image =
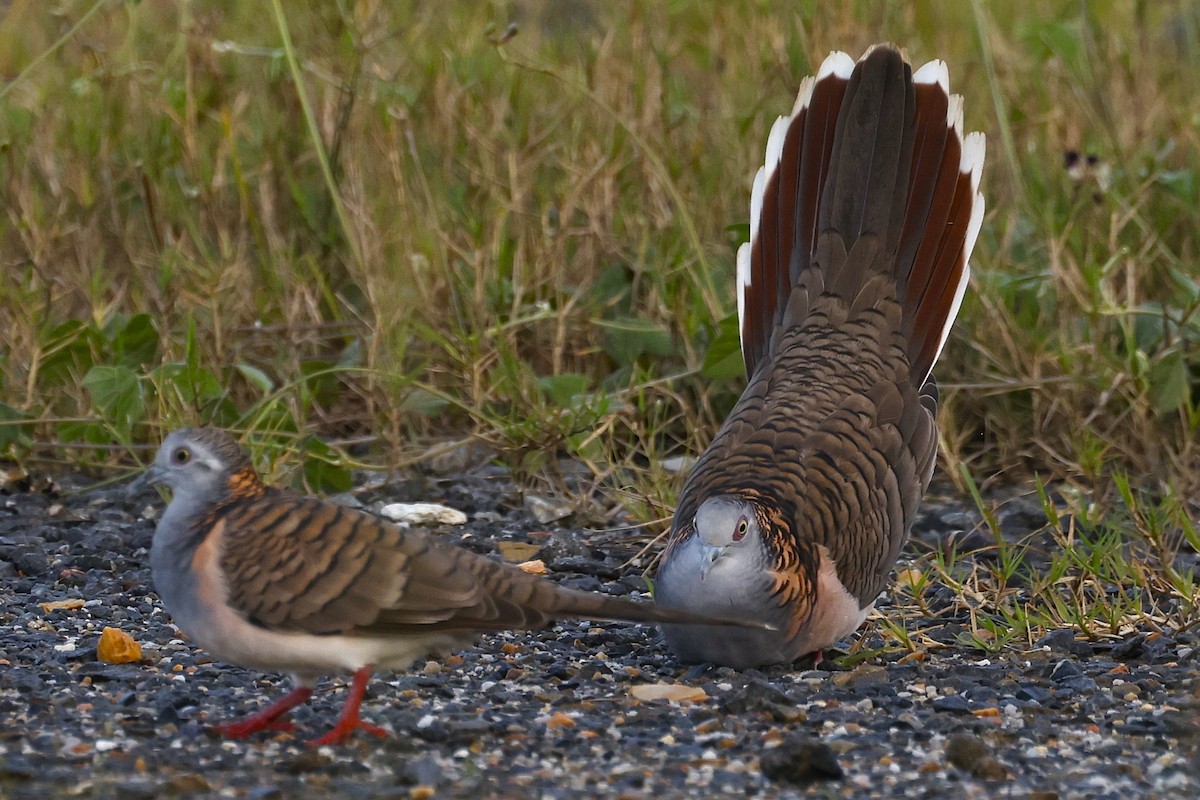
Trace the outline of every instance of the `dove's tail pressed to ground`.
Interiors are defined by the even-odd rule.
[[[662,624],[697,624],[741,627],[775,631],[775,627],[762,621],[721,617],[662,607],[652,603],[640,603],[596,594],[563,589],[556,599],[558,604],[555,613],[564,616],[579,618]]]

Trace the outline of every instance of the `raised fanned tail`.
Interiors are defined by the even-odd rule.
[[[782,322],[793,288],[816,288],[811,270],[837,275],[836,284],[842,296],[861,287],[869,274],[838,271],[841,264],[817,263],[821,234],[832,229],[850,243],[862,233],[881,237],[883,246],[896,253],[892,275],[903,303],[911,380],[919,387],[928,378],[953,324],[969,279],[968,259],[983,223],[984,201],[979,189],[985,150],[983,133],[963,134],[962,96],[950,95],[946,63],[932,60],[913,73],[913,92],[885,93],[883,85],[860,86],[852,57],[836,51],[825,60],[816,76],[804,79],[791,115],[778,118],[769,135],[765,162],[755,177],[751,200],[751,236],[737,254],[738,309],[742,349],[748,377],[772,354],[771,337]],[[879,119],[905,113],[905,104],[917,112],[903,143],[881,137],[880,144],[894,151],[866,154],[857,147],[860,137],[834,150],[835,132],[851,116]],[[901,81],[909,66],[896,57],[881,76],[886,81]],[[894,56],[891,49],[874,47],[861,60]],[[849,93],[852,103],[842,104]]]

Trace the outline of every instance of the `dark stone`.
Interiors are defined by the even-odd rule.
[[[606,580],[612,580],[620,576],[620,571],[617,565],[612,564],[585,557],[571,556],[567,556],[546,561],[547,568],[553,573],[572,572]],[[597,584],[595,591],[604,588]]]
[[[151,800],[159,796],[159,787],[155,780],[138,778],[122,781],[115,785],[115,795],[125,800]]]
[[[1035,644],[1037,647],[1047,647],[1052,652],[1069,653],[1075,640],[1075,632],[1071,629],[1057,629],[1041,637]]]
[[[1080,678],[1084,676],[1083,670],[1076,662],[1064,659],[1057,662],[1051,667],[1047,676],[1053,681],[1060,684]]]
[[[973,702],[979,703],[992,701],[996,699],[997,693],[993,687],[986,685],[979,685],[966,688],[962,693],[964,697]]]
[[[948,763],[978,779],[985,780],[1000,780],[1008,777],[1007,769],[993,756],[990,748],[982,738],[972,733],[959,732],[951,735],[947,741],[945,753]]]
[[[408,760],[396,774],[397,782],[402,785],[420,785],[436,787],[445,782],[445,775],[442,768],[433,756],[426,754]]]
[[[12,548],[5,553],[0,554],[2,558],[12,563],[16,570],[29,577],[44,575],[50,571],[51,562],[46,553],[41,547],[30,545],[19,545]]]
[[[772,781],[804,785],[817,781],[843,778],[844,773],[834,753],[830,747],[817,739],[804,736],[794,736],[784,741],[779,747],[764,752],[759,760],[764,777]]]
[[[27,762],[16,757],[7,757],[0,761],[0,781],[24,781],[33,779],[38,773],[37,769]]]
[[[971,707],[967,699],[958,694],[945,696],[939,697],[933,700],[932,706],[935,711],[959,714],[971,714]]]
[[[1110,651],[1110,655],[1113,659],[1122,660],[1127,660],[1136,659],[1143,655],[1146,649],[1144,646],[1146,639],[1146,634],[1137,634],[1115,645]]]
[[[282,800],[286,796],[283,790],[279,786],[272,784],[252,788],[245,796],[251,800]]]
[[[212,790],[209,782],[200,774],[193,772],[185,772],[171,776],[165,783],[163,788],[167,794],[191,796]],[[257,796],[252,793],[250,796]]]
[[[1005,537],[1011,540],[1023,539],[1029,534],[1042,528],[1049,523],[1039,498],[1027,497],[1017,497],[1007,501],[997,509],[995,515],[1001,531]]]
[[[1200,739],[1200,722],[1196,721],[1194,717],[1179,712],[1164,714],[1161,719],[1163,726],[1168,735],[1179,739],[1188,740]]]
[[[542,560],[548,565],[561,559],[576,558],[586,560],[593,560],[597,557],[595,551],[583,540],[579,534],[565,531],[555,531],[550,538],[538,553],[537,558]]]
[[[741,714],[749,712],[768,712],[776,722],[795,722],[804,717],[803,712],[788,695],[762,681],[756,680],[744,686],[721,705],[726,712],[733,714]]]
[[[328,766],[332,762],[332,758],[324,754],[320,748],[306,748],[289,761],[282,762],[279,767],[285,773],[297,775],[314,772]]]
[[[1047,702],[1051,697],[1050,693],[1041,687],[1036,685],[1026,685],[1018,689],[1014,696],[1019,701],[1043,704]]]

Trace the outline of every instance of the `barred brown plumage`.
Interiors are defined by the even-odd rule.
[[[983,200],[978,190],[985,150],[982,134],[962,135],[962,98],[949,94],[946,64],[932,61],[914,73],[896,49],[887,45],[870,48],[857,64],[843,52],[829,55],[815,77],[804,80],[792,114],[775,123],[751,196],[751,240],[737,253],[738,309],[748,386],[684,485],[656,581],[656,599],[668,607],[757,618],[775,625],[775,631],[725,630],[693,626],[664,625],[668,643],[682,659],[746,667],[790,661],[834,643],[860,626],[888,579],[932,474],[936,452],[937,389],[931,374],[970,277],[967,262],[982,224]]]
[[[217,727],[228,736],[242,737],[263,729],[284,727],[282,715],[309,698],[315,678],[330,672],[353,672],[353,684],[337,726],[313,743],[341,743],[358,727],[380,734],[384,731],[359,720],[359,707],[372,669],[405,669],[417,658],[470,641],[477,632],[515,628],[537,628],[563,617],[650,622],[697,622],[764,627],[760,622],[743,623],[718,614],[699,614],[567,589],[497,561],[441,542],[422,531],[405,529],[358,510],[264,486],[241,447],[226,433],[213,429],[178,430],[167,437],[145,479],[170,485],[174,495],[154,534],[150,560],[155,587],[176,624],[212,655],[237,664],[293,674],[297,685],[287,696],[240,723]]]

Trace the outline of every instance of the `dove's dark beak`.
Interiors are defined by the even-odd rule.
[[[700,579],[704,580],[710,570],[725,550],[725,547],[703,544],[701,554]]]
[[[164,470],[157,464],[152,464],[129,484],[126,489],[126,497],[131,497],[144,489],[148,486],[152,486],[161,483],[164,477]]]

